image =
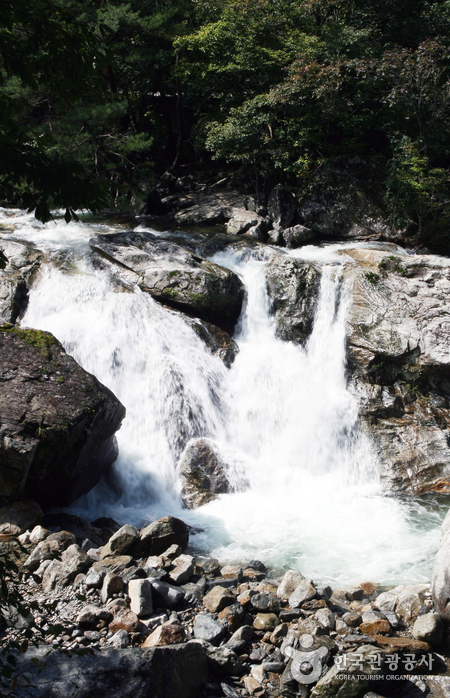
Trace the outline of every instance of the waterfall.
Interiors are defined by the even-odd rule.
[[[7,220],[16,226],[10,237],[31,240],[48,255],[34,284],[22,325],[51,331],[78,362],[112,390],[126,406],[127,416],[118,435],[120,454],[114,467],[113,488],[103,481],[71,509],[90,520],[106,514],[123,523],[140,523],[170,513],[203,530],[190,538],[196,549],[225,561],[259,559],[278,568],[294,567],[317,580],[346,584],[366,580],[398,582],[427,580],[442,516],[420,504],[385,496],[379,482],[376,456],[369,440],[358,428],[358,405],[345,386],[345,319],[351,291],[341,277],[345,259],[333,253],[334,248],[303,248],[291,255],[315,260],[323,270],[312,334],[304,348],[278,339],[266,289],[265,268],[272,255],[285,253],[267,248],[266,255],[220,252],[212,260],[239,273],[248,293],[235,335],[240,350],[230,370],[209,351],[183,315],[162,306],[137,288],[125,293],[104,270],[95,269],[90,260],[88,240],[95,233],[112,231],[108,225],[89,219],[67,225],[60,221],[43,226],[24,214]],[[228,467],[236,490],[194,511],[182,509],[177,471],[178,458],[189,440],[201,436],[212,440]]]

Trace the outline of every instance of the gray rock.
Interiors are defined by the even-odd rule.
[[[369,663],[369,656],[378,655],[384,656],[384,651],[372,645],[368,644],[358,648],[358,655],[361,660],[357,663],[348,661],[346,666],[335,663],[329,670],[316,684],[311,693],[311,698],[335,698],[339,696],[343,698],[363,698],[364,694],[368,692],[373,684],[373,677],[383,675],[382,663],[380,668],[374,663]]]
[[[0,431],[3,436],[0,442],[0,498],[29,497],[38,502],[44,508],[67,505],[91,489],[116,459],[118,451],[114,435],[124,417],[125,409],[112,393],[93,376],[82,369],[50,333],[4,326],[0,330],[0,351],[2,358],[0,373]]]
[[[441,540],[440,547],[435,557],[431,585],[432,596],[435,608],[442,618],[447,621],[450,621],[450,524],[450,509],[441,527]]]
[[[53,559],[66,548],[75,543],[75,536],[72,534],[67,534],[67,537],[62,537],[56,538],[51,535],[39,543],[24,563],[23,567],[31,572],[36,571],[43,561]]]
[[[101,600],[104,605],[109,599],[113,597],[113,594],[117,594],[123,592],[123,582],[122,578],[118,575],[112,572],[107,572],[104,578],[101,591]]]
[[[131,642],[130,637],[128,632],[122,629],[118,630],[110,639],[108,643],[117,649],[123,649],[129,647]]]
[[[275,597],[271,594],[267,592],[262,592],[256,594],[252,596],[250,601],[251,605],[256,611],[267,612],[272,612],[277,613],[280,609],[280,601]]]
[[[335,615],[327,608],[323,608],[316,611],[315,617],[324,628],[331,631],[335,629]]]
[[[254,212],[243,209],[234,209],[233,214],[227,223],[226,229],[228,234],[238,235],[247,234],[261,241],[267,241],[267,232],[271,226],[270,222],[265,219],[261,216]]]
[[[289,227],[293,221],[296,212],[297,204],[296,200],[293,194],[280,184],[273,188],[269,195],[267,208],[268,212],[268,218],[272,221],[274,228],[279,228],[283,229]]]
[[[80,628],[97,628],[102,621],[108,623],[112,621],[113,615],[111,611],[92,605],[86,605],[78,615],[76,621]]]
[[[183,589],[171,585],[154,578],[149,578],[149,579],[154,591],[153,597],[156,605],[161,605],[164,607],[171,608],[175,607],[178,603],[184,599],[185,593]]]
[[[317,235],[310,229],[302,225],[295,225],[297,226],[289,227],[282,231],[282,236],[287,248],[296,248],[312,242],[317,239]]]
[[[128,553],[139,538],[139,530],[133,526],[127,524],[123,526],[116,532],[113,535],[108,542],[110,553],[114,555],[122,555]]]
[[[231,367],[239,351],[239,347],[233,338],[226,332],[215,325],[201,320],[197,318],[185,318],[188,323],[205,344],[212,354],[219,356],[227,368]]]
[[[177,309],[216,325],[228,332],[232,331],[241,311],[244,294],[244,288],[238,276],[229,270],[206,260],[176,244],[148,233],[133,232],[100,235],[90,241],[91,247],[96,254],[113,265],[113,272],[118,276],[125,276],[125,282],[138,284],[142,290],[149,293],[157,300]]]
[[[182,486],[181,494],[184,504],[190,509],[196,508],[216,498],[218,494],[230,492],[230,485],[227,475],[227,467],[211,439],[200,438],[189,441],[179,461],[178,470]]]
[[[213,673],[221,675],[234,675],[239,674],[242,666],[242,662],[236,653],[231,648],[224,645],[217,647],[205,642],[203,646],[208,657],[208,663],[210,668]]]
[[[415,639],[429,643],[434,647],[440,645],[442,641],[444,629],[444,624],[440,616],[435,613],[430,613],[419,616],[413,624],[412,634]]]
[[[295,590],[298,586],[305,578],[299,571],[295,570],[288,570],[284,575],[282,580],[277,590],[277,597],[283,601],[288,601],[289,597]]]
[[[189,555],[183,554],[174,559],[173,563],[174,567],[170,570],[169,574],[170,578],[174,584],[183,585],[190,581],[194,572],[194,558]]]
[[[131,580],[128,585],[128,595],[130,598],[130,608],[138,617],[149,616],[153,611],[152,583],[147,579],[137,579],[135,580]]]
[[[287,258],[283,256],[274,258],[268,265],[266,271],[268,294],[272,302],[277,333],[282,339],[304,344],[312,330],[314,315],[320,284],[321,272],[311,263],[298,259]]]
[[[0,240],[0,251],[6,259],[6,264],[0,262],[0,324],[9,323],[14,324],[26,307],[28,299],[28,292],[37,271],[42,258],[42,253],[31,244],[7,239],[2,236]]]
[[[400,593],[398,597],[395,612],[397,616],[407,623],[415,620],[421,611],[425,600],[425,596],[430,590],[430,584],[418,584],[416,585],[407,585]]]
[[[160,555],[173,544],[179,545],[183,553],[186,549],[189,541],[189,531],[187,526],[182,520],[169,516],[158,520],[141,530],[139,540],[135,545],[133,550],[134,556],[139,556]]]
[[[289,600],[289,604],[291,608],[298,608],[305,602],[312,599],[316,596],[316,590],[314,586],[310,580],[304,579],[299,583],[294,592],[290,595]]]
[[[195,616],[194,627],[194,638],[204,640],[214,645],[218,645],[225,634],[225,628],[223,624],[214,620],[212,614],[202,613]]]
[[[30,678],[33,689],[33,698],[66,698],[71,695],[75,695],[79,698],[110,698],[115,695],[125,698],[146,698],[153,696],[160,698],[197,698],[207,680],[208,674],[206,653],[199,643],[188,643],[144,650],[131,648],[118,650],[111,648],[103,649],[92,654],[80,655],[74,654],[68,655],[54,651],[48,657],[48,646],[37,649],[33,648],[18,658],[19,679],[15,695],[21,698],[29,698],[29,685],[23,677],[24,673]],[[36,665],[31,660],[39,659]],[[39,670],[43,659],[43,669]]]

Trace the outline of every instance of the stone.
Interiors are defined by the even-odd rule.
[[[129,633],[122,629],[118,630],[110,639],[108,643],[117,649],[123,649],[128,647],[131,643],[130,637]]]
[[[251,596],[250,602],[252,607],[257,611],[264,612],[272,612],[277,613],[280,609],[280,601],[276,597],[271,594],[266,592],[258,593]]]
[[[97,236],[89,241],[96,260],[98,258],[103,266],[107,265],[115,276],[128,283],[137,283],[141,289],[149,294],[158,301],[218,326],[227,332],[231,333],[240,314],[244,295],[244,287],[238,276],[229,270],[202,258],[183,247],[172,242],[145,232],[134,231],[130,233],[116,233]]]
[[[110,554],[115,555],[123,555],[128,553],[139,538],[139,531],[133,526],[127,524],[123,526],[109,539],[108,543]]]
[[[442,618],[446,621],[450,621],[450,515],[450,509],[443,523],[441,529],[441,540],[439,549],[435,557],[432,576],[431,590],[434,607]]]
[[[204,640],[214,645],[218,645],[225,634],[225,627],[222,623],[215,621],[211,614],[203,613],[199,613],[195,618],[193,632],[194,630],[194,638]]]
[[[116,594],[123,592],[123,582],[122,578],[118,575],[109,571],[105,576],[103,582],[101,592],[101,599],[103,604],[107,604],[105,603]]]
[[[310,580],[303,579],[298,585],[294,591],[289,597],[288,603],[291,608],[297,608],[301,606],[305,601],[308,601],[314,598],[316,594],[316,590],[314,586]]]
[[[261,241],[267,241],[267,232],[271,226],[270,222],[254,212],[243,209],[234,209],[232,217],[228,221],[226,225],[227,234],[238,235],[246,234]]]
[[[96,527],[78,516],[64,512],[48,513],[44,515],[42,523],[46,527],[52,530],[65,530],[75,535],[77,544],[86,552],[93,547],[98,548],[104,544],[104,531]]]
[[[46,332],[3,326],[0,330],[0,351],[2,358],[0,374],[0,431],[3,437],[0,443],[0,500],[7,498],[31,498],[44,508],[67,505],[91,489],[100,479],[116,459],[118,452],[114,434],[119,427],[125,414],[125,409],[113,394],[93,376],[85,371],[64,350],[54,336]]]
[[[258,695],[263,695],[264,690],[260,683],[257,679],[252,676],[245,676],[243,680],[246,692],[251,696]]]
[[[233,338],[226,332],[215,325],[208,323],[197,318],[185,318],[188,323],[205,344],[211,353],[219,357],[223,362],[227,368],[230,368],[239,352],[239,347]]]
[[[382,647],[390,650],[409,652],[420,652],[427,653],[431,651],[431,645],[427,642],[417,640],[406,637],[388,637],[380,635],[376,635],[372,638]]]
[[[173,562],[174,567],[170,570],[169,574],[171,581],[175,584],[183,585],[190,581],[194,572],[194,559],[191,555],[181,554]]]
[[[404,585],[401,585],[382,593],[376,597],[375,602],[376,607],[382,612],[387,611],[394,612],[400,592],[404,589]]]
[[[42,578],[42,588],[44,592],[48,592],[52,590],[57,586],[66,586],[74,581],[77,575],[83,572],[89,568],[91,564],[91,560],[78,545],[73,544],[61,553],[61,561],[56,560],[52,560],[50,564],[46,569]]]
[[[279,625],[277,625],[271,634],[270,638],[270,642],[276,646],[279,647],[287,634],[290,626],[286,623],[282,623]]]
[[[334,630],[335,626],[335,614],[327,608],[322,608],[317,610],[314,616],[324,628],[330,631]]]
[[[244,617],[244,610],[240,603],[235,603],[226,607],[218,614],[218,618],[226,623],[231,630],[234,630],[240,623]]]
[[[391,629],[390,625],[388,621],[389,620],[381,619],[371,621],[363,622],[359,627],[361,633],[368,635],[389,634]]]
[[[169,621],[157,627],[149,636],[141,646],[143,649],[148,648],[183,643],[186,638],[186,632],[183,626],[177,623],[173,623]]]
[[[76,538],[71,534],[67,534],[67,537],[61,536],[56,537],[55,534],[52,534],[38,544],[24,563],[24,568],[31,572],[34,572],[44,560],[52,560],[60,553],[71,544],[75,544]]]
[[[121,629],[126,631],[129,633],[136,633],[140,631],[141,625],[139,618],[135,613],[126,607],[116,607],[114,610],[114,615],[113,619],[108,626],[109,630],[114,633]]]
[[[154,578],[148,578],[153,588],[153,596],[154,604],[159,607],[169,608],[173,608],[185,598],[185,593],[183,589],[166,583]]]
[[[444,630],[444,624],[440,616],[435,613],[428,613],[418,617],[414,623],[412,630],[413,637],[417,640],[429,643],[433,647],[439,646],[442,641]]]
[[[197,557],[195,560],[195,573],[203,575],[208,575],[217,576],[220,572],[220,565],[217,559],[211,558],[205,558]]]
[[[189,541],[189,531],[187,525],[179,519],[171,516],[167,516],[156,521],[141,530],[139,540],[134,546],[133,553],[137,557],[153,555],[161,555],[173,544],[179,545],[183,553],[186,549]]]
[[[76,620],[78,627],[94,629],[104,624],[110,623],[113,619],[113,614],[108,610],[92,605],[86,605],[78,615]]]
[[[212,613],[218,613],[226,607],[234,603],[235,597],[229,590],[221,586],[215,586],[203,597],[203,604],[206,609]]]
[[[362,618],[360,614],[355,612],[348,611],[342,615],[342,621],[348,626],[354,628],[359,626],[362,622]]]
[[[239,581],[242,577],[242,567],[239,565],[229,564],[221,568],[220,574],[223,579],[236,579]]]
[[[312,242],[316,240],[317,236],[311,229],[301,225],[298,225],[284,229],[281,234],[287,248],[297,248]]]
[[[31,531],[29,538],[30,542],[36,545],[38,543],[46,539],[51,533],[51,531],[37,524]]]
[[[234,676],[241,671],[242,663],[238,656],[232,649],[224,645],[217,647],[205,642],[204,648],[208,657],[208,664],[213,674],[232,675]]]
[[[151,582],[147,579],[135,579],[128,582],[128,595],[130,599],[130,609],[139,617],[149,616],[153,611],[153,606],[152,587]]]
[[[18,536],[27,530],[33,529],[41,522],[43,513],[41,507],[37,503],[32,500],[18,500],[8,504],[0,509],[0,534],[9,534],[14,536]],[[40,540],[32,540],[36,543]]]
[[[229,641],[239,641],[244,640],[242,641],[248,642],[252,640],[253,636],[253,628],[249,625],[243,625],[234,632]]]
[[[419,614],[423,606],[425,598],[425,594],[430,591],[430,585],[428,584],[407,585],[399,594],[395,608],[395,612],[397,616],[407,623],[415,620]]]
[[[267,286],[267,291],[272,304],[277,335],[282,339],[304,345],[312,331],[314,316],[320,285],[321,271],[309,262],[284,256],[274,258],[267,266],[266,270]]]
[[[290,596],[295,590],[297,588],[301,581],[305,579],[303,575],[299,572],[295,570],[288,570],[284,575],[282,580],[277,590],[277,594],[278,598],[282,600],[287,602]]]
[[[345,656],[341,657],[341,662],[333,665],[324,676],[322,676],[313,688],[310,694],[311,698],[353,698],[362,698],[373,685],[374,678],[383,675],[382,662],[378,667],[376,662],[370,662],[369,658],[375,655],[384,655],[383,651],[373,645],[367,644],[358,648],[358,662],[348,661],[349,662],[342,661]]]
[[[49,651],[48,645],[37,649],[31,647],[25,655],[18,656],[19,679],[15,694],[19,698],[26,698],[30,693],[29,685],[24,678],[25,674],[31,681],[33,698],[47,698],[50,686],[52,698],[66,698],[71,695],[75,695],[79,698],[110,698],[115,695],[121,698],[148,698],[152,696],[160,698],[198,698],[208,678],[207,658],[203,647],[196,643],[186,643],[144,650],[137,648],[117,649],[109,647],[93,653],[64,653],[57,651]]]
[[[230,492],[230,485],[227,475],[227,465],[222,459],[212,440],[204,438],[190,440],[180,458],[178,469],[182,486],[181,494],[183,501],[187,508],[194,509],[216,498],[220,494]]]
[[[276,626],[280,624],[280,621],[277,616],[273,613],[258,613],[255,618],[253,624],[254,629],[257,630],[269,631],[272,632]]]
[[[133,557],[124,555],[125,556],[117,556],[111,557],[94,562],[92,569],[99,572],[104,572],[105,574],[108,572],[119,574],[123,573],[126,568],[130,567],[133,561]]]
[[[30,243],[20,242],[6,238],[2,235],[0,239],[0,251],[6,260],[5,266],[0,269],[0,324],[9,323],[14,324],[26,307],[28,299],[28,292],[34,277],[39,267],[43,253]]]
[[[278,183],[272,190],[269,195],[267,207],[268,213],[268,218],[272,221],[274,228],[279,228],[284,229],[289,227],[293,221],[296,212],[297,204],[294,195],[282,185]]]

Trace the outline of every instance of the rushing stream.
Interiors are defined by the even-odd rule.
[[[1,211],[0,222],[16,227],[7,234],[14,239],[32,241],[49,255],[33,287],[22,325],[51,331],[78,362],[112,390],[127,408],[127,416],[118,435],[120,454],[114,468],[116,491],[101,483],[71,509],[89,519],[108,514],[120,522],[139,525],[158,516],[174,514],[204,531],[190,538],[197,550],[225,560],[246,561],[257,558],[276,567],[295,567],[316,580],[344,584],[367,580],[389,583],[428,580],[444,511],[435,503],[424,504],[385,496],[378,480],[378,465],[371,444],[357,429],[358,404],[345,388],[345,322],[349,291],[340,279],[345,256],[333,254],[335,247],[307,247],[290,253],[325,266],[313,331],[305,349],[276,338],[266,288],[264,269],[271,255],[284,253],[267,247],[267,257],[226,251],[218,254],[212,260],[237,272],[246,285],[247,298],[235,335],[240,350],[230,370],[217,357],[212,355],[182,315],[163,307],[142,291],[122,292],[104,271],[95,270],[90,261],[88,241],[93,234],[113,231],[112,227],[89,218],[67,225],[62,220],[42,226],[29,215]],[[194,511],[182,510],[176,466],[184,443],[200,436],[211,439],[229,467],[236,490]]]

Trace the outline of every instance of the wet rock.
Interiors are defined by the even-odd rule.
[[[15,241],[2,237],[0,241],[0,251],[6,259],[6,264],[0,258],[0,324],[7,323],[14,324],[20,315],[26,308],[28,300],[28,292],[34,277],[38,269],[43,255],[33,244]]]
[[[147,648],[177,644],[184,642],[186,638],[186,631],[182,625],[173,623],[170,621],[157,627],[143,643],[142,648]]]
[[[209,439],[201,438],[192,440],[188,444],[180,459],[178,469],[182,485],[182,499],[187,508],[194,509],[216,498],[218,494],[230,492],[230,485],[227,475],[227,465],[222,459],[213,442]]]
[[[67,505],[92,488],[100,479],[117,457],[117,446],[114,435],[121,423],[126,411],[116,397],[93,376],[82,369],[50,333],[4,326],[0,330],[0,351],[2,358],[0,377],[0,413],[2,417],[0,427],[3,437],[0,446],[0,498],[30,497],[44,507]]]
[[[234,595],[227,589],[222,586],[215,586],[203,597],[203,604],[205,608],[212,613],[218,613],[226,607],[234,603],[235,599]]]
[[[418,617],[414,623],[412,631],[412,634],[415,639],[421,641],[428,643],[434,647],[440,645],[443,637],[444,627],[444,623],[438,614],[434,613],[429,613]]]
[[[195,616],[194,629],[194,638],[204,640],[214,645],[218,645],[225,634],[225,627],[222,623],[216,622],[211,614],[202,613]]]
[[[283,601],[288,601],[289,598],[298,586],[305,578],[301,573],[295,570],[288,570],[284,575],[282,580],[277,590],[277,597]]]
[[[132,553],[137,557],[162,554],[173,544],[180,546],[181,550],[184,552],[188,546],[189,538],[189,531],[187,525],[179,519],[171,516],[167,516],[158,520],[141,530],[139,540],[135,545]]]
[[[225,331],[213,324],[194,318],[188,318],[187,320],[198,336],[200,337],[212,354],[219,356],[227,368],[231,367],[239,351],[239,347],[233,338]]]
[[[316,594],[316,590],[314,586],[310,580],[303,579],[298,585],[294,591],[289,597],[289,604],[291,608],[297,608],[301,606],[304,602],[314,598]]]
[[[43,513],[41,507],[35,502],[31,500],[18,500],[0,508],[0,534],[9,534],[15,536],[21,535],[24,531],[33,529],[41,522]],[[32,540],[37,544],[38,540]]]
[[[306,341],[312,330],[315,308],[317,300],[321,274],[311,263],[298,259],[282,257],[275,257],[267,266],[266,273],[268,294],[272,302],[277,333],[282,339],[302,344]]]
[[[255,617],[253,624],[254,629],[257,630],[269,631],[272,632],[276,626],[280,624],[280,621],[277,616],[273,613],[258,613]]]
[[[139,579],[135,580],[131,580],[128,585],[128,595],[130,599],[130,608],[138,617],[150,615],[153,611],[153,604],[152,585],[148,579]]]
[[[170,306],[218,326],[227,332],[231,332],[240,314],[244,293],[244,287],[237,275],[225,268],[206,260],[176,244],[148,233],[134,232],[100,235],[89,242],[95,253],[110,262],[116,275],[126,275],[125,281],[138,284],[142,290],[148,292],[157,300]]]

